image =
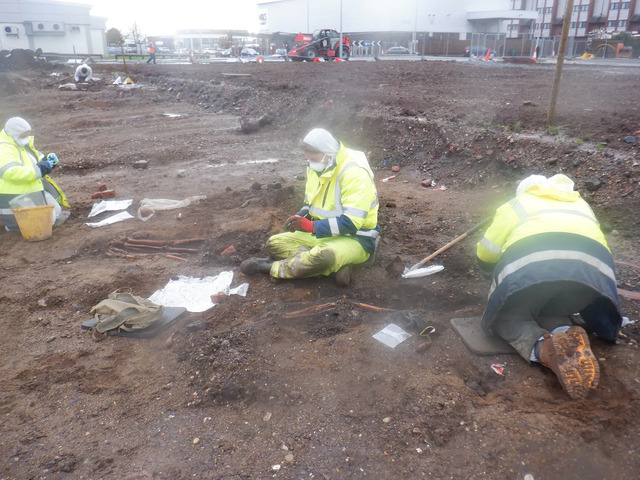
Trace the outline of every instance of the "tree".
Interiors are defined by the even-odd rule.
[[[123,42],[124,38],[122,34],[118,29],[114,28],[110,28],[110,29],[106,31],[106,39],[108,44],[118,44]]]
[[[143,43],[144,41],[145,36],[141,31],[137,25],[137,21],[136,23],[135,21],[131,28],[128,35],[133,41],[136,45],[136,47],[137,47]]]

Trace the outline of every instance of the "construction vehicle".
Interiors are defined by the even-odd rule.
[[[350,38],[342,36],[342,55],[340,55],[340,34],[334,29],[319,29],[310,34],[299,33],[294,40],[295,44],[286,56],[287,59],[295,61],[313,61],[317,58],[323,58],[326,60],[338,58],[347,59],[350,55]]]

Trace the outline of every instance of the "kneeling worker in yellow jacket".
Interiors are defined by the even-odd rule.
[[[326,130],[317,128],[306,135],[302,143],[302,150],[308,162],[304,206],[297,214],[288,218],[284,224],[285,233],[277,234],[268,239],[266,249],[271,258],[252,258],[244,261],[240,267],[244,274],[269,273],[272,277],[287,279],[329,275],[337,272],[336,281],[343,286],[349,284],[351,275],[350,266],[365,262],[374,251],[379,229],[377,225],[378,199],[372,171],[363,152],[347,149]]]
[[[18,226],[9,202],[20,195],[32,192],[42,192],[43,198],[47,204],[54,205],[53,221],[56,222],[61,212],[61,207],[69,207],[65,195],[49,175],[59,162],[57,155],[53,153],[46,155],[35,149],[30,125],[27,121],[19,117],[13,117],[7,121],[4,128],[0,133],[0,220],[8,230],[18,230]]]
[[[618,301],[614,261],[598,222],[590,207],[573,188],[573,181],[564,175],[556,175],[548,179],[539,175],[534,175],[520,182],[515,199],[499,207],[491,225],[477,247],[478,264],[486,272],[492,271],[492,282],[487,305],[482,320],[483,329],[494,333],[511,344],[526,361],[538,362],[552,370],[569,396],[574,399],[583,399],[599,383],[599,365],[591,350],[587,332],[580,326],[574,325],[570,316],[578,311],[586,328],[604,340],[615,342],[622,322]]]

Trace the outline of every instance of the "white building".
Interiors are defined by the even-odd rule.
[[[40,49],[45,53],[73,54],[84,55],[100,55],[106,53],[106,19],[101,17],[94,17],[90,15],[91,5],[42,0],[0,0],[0,50],[26,49],[35,50]]]
[[[537,11],[514,10],[510,0],[459,0],[444,2],[437,0],[275,0],[258,3],[261,33],[290,32],[310,32],[322,28],[333,28],[347,32],[370,33],[413,33],[417,32],[440,33],[459,33],[460,40],[464,40],[472,33],[505,33],[507,20],[534,21],[537,17]]]

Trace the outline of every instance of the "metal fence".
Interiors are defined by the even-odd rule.
[[[501,57],[505,55],[506,47],[506,33],[472,33],[471,38],[471,42],[469,47],[470,51],[470,59],[481,56],[485,56],[487,53],[495,57]]]

